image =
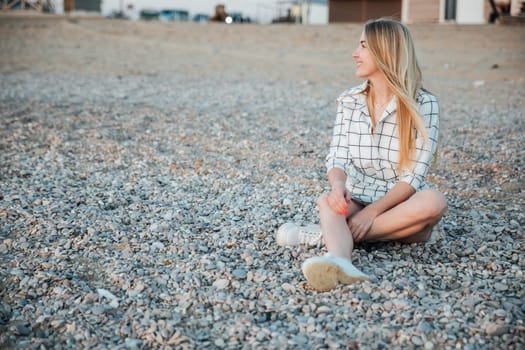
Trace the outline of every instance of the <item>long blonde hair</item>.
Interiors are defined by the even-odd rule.
[[[419,114],[416,98],[418,92],[422,85],[422,74],[417,59],[413,39],[407,27],[397,20],[383,18],[369,21],[365,25],[364,31],[368,48],[375,60],[377,67],[384,75],[389,87],[397,98],[397,117],[399,137],[399,169],[409,169],[416,148],[414,127],[423,137],[427,143],[428,137],[423,123]],[[370,85],[363,91],[367,93],[367,98],[370,98]]]

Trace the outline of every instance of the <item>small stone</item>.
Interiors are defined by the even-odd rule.
[[[321,305],[323,306],[319,306],[316,311],[318,312],[316,313],[329,313],[331,310],[331,308],[325,305]]]
[[[494,288],[498,291],[505,291],[509,288],[508,287],[507,285],[500,282],[496,282],[494,285]]]
[[[494,311],[494,316],[498,318],[504,319],[507,315],[507,312],[505,310],[501,309],[498,309]]]
[[[46,339],[49,337],[49,332],[47,330],[41,329],[39,329],[35,331],[35,335],[37,338]]]
[[[254,281],[257,282],[264,282],[267,278],[268,277],[264,274],[260,273],[256,273],[254,276]]]
[[[422,339],[420,338],[422,337],[416,336],[412,336],[412,340],[411,338],[413,344],[417,346],[422,346],[424,343]]]
[[[392,302],[387,300],[387,301],[384,302],[383,307],[385,310],[386,311],[391,311],[393,307],[393,303]]]
[[[284,288],[282,289],[288,292],[293,293],[294,293],[296,289],[292,284],[287,283],[283,283],[281,287]]]
[[[257,333],[256,338],[259,342],[260,341],[264,340],[266,336],[265,332],[261,330]]]
[[[509,328],[508,325],[503,324],[499,324],[490,322],[491,323],[486,324],[485,329],[487,335],[494,336],[499,336],[508,332]]]
[[[356,297],[361,300],[370,300],[370,294],[367,293],[363,291],[356,293]]]
[[[428,341],[426,343],[425,341],[424,348],[427,350],[432,350],[434,348],[434,344],[432,342]]]
[[[487,250],[487,246],[485,245],[483,246],[481,246],[477,251],[478,254],[481,254]]]
[[[155,253],[164,249],[165,247],[163,243],[158,241],[151,243],[151,245],[149,251],[151,253]]]
[[[135,286],[133,290],[138,293],[142,292],[145,288],[145,286],[142,282],[138,282]]]
[[[53,328],[58,328],[62,326],[65,322],[63,319],[55,319],[51,321],[50,324]]]
[[[12,270],[11,268],[10,274],[18,277],[23,278],[25,275],[23,271],[21,269],[17,268],[13,268]]]
[[[232,271],[233,278],[234,277],[238,279],[246,279],[247,275],[247,272],[243,269],[236,269]]]
[[[427,333],[432,332],[434,329],[430,323],[424,321],[420,323],[418,328],[420,332]]]
[[[229,284],[229,280],[227,279],[217,279],[213,284],[213,286],[217,289],[221,290],[227,288]]]
[[[478,88],[484,85],[485,83],[485,81],[483,80],[476,80],[472,83],[473,87]]]
[[[247,274],[247,278],[246,276],[247,281],[253,281],[254,279],[254,273],[252,271],[248,271]]]
[[[98,295],[107,299],[111,299],[109,300],[115,299],[119,299],[116,296],[107,290],[106,289],[98,288],[97,291]]]
[[[125,343],[126,347],[127,347],[134,350],[134,349],[138,349],[142,348],[144,341],[140,339],[128,338],[126,338]]]
[[[10,306],[6,304],[0,304],[0,324],[7,324],[12,316],[12,310]]]
[[[96,315],[103,314],[108,309],[103,305],[96,305],[92,307],[91,312]]]
[[[308,339],[303,335],[297,335],[292,339],[299,345],[304,345],[308,343]]]
[[[14,324],[9,328],[13,331],[13,333],[17,335],[26,336],[30,334],[32,330],[31,324],[26,322],[18,322]]]
[[[474,249],[470,247],[469,247],[465,249],[458,254],[461,256],[468,256],[473,254],[474,253]]]

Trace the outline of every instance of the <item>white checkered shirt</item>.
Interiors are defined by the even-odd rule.
[[[428,137],[428,141],[425,145],[423,137],[416,132],[416,151],[412,161],[413,167],[408,171],[402,171],[398,170],[399,150],[399,143],[396,119],[396,96],[390,101],[372,133],[372,123],[365,96],[361,91],[366,87],[366,82],[361,85],[347,90],[341,94],[337,100],[337,113],[333,131],[333,136],[326,162],[327,172],[334,168],[339,168],[346,172],[347,177],[346,186],[352,195],[353,199],[366,203],[371,203],[382,197],[397,183],[401,181],[408,183],[417,191],[428,187],[425,177],[430,167],[437,147],[439,123],[439,109],[436,97],[424,90],[419,91],[416,100]]]

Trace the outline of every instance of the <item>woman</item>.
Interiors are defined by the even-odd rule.
[[[333,137],[326,163],[328,180],[331,190],[318,199],[321,231],[328,252],[325,256],[310,258],[303,263],[302,270],[309,284],[314,288],[321,291],[329,290],[341,283],[347,284],[369,278],[351,264],[351,258],[354,242],[392,240],[407,243],[428,241],[432,230],[446,211],[446,202],[442,194],[430,188],[424,180],[436,152],[438,137],[438,105],[435,97],[421,86],[421,71],[417,62],[412,38],[407,27],[395,20],[380,19],[366,22],[358,47],[352,55],[357,65],[356,76],[367,80],[362,84],[346,91],[337,99],[337,114],[333,132]],[[305,241],[312,236],[312,230],[305,232],[295,225],[286,224],[278,230],[278,242]]]

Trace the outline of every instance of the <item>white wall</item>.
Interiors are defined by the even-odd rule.
[[[524,1],[520,0],[511,0],[511,15],[515,16],[519,15],[521,9],[522,3]]]
[[[55,13],[58,14],[63,14],[64,12],[64,7],[63,5],[64,1],[62,0],[56,0],[54,1],[55,9]]]
[[[457,0],[456,7],[456,22],[459,24],[483,24],[487,22],[484,15],[484,10],[485,0]]]
[[[308,10],[308,6],[305,1],[302,7],[302,23],[305,24],[321,25],[328,24],[328,6],[324,5],[311,3]],[[309,11],[309,16],[307,15]]]

